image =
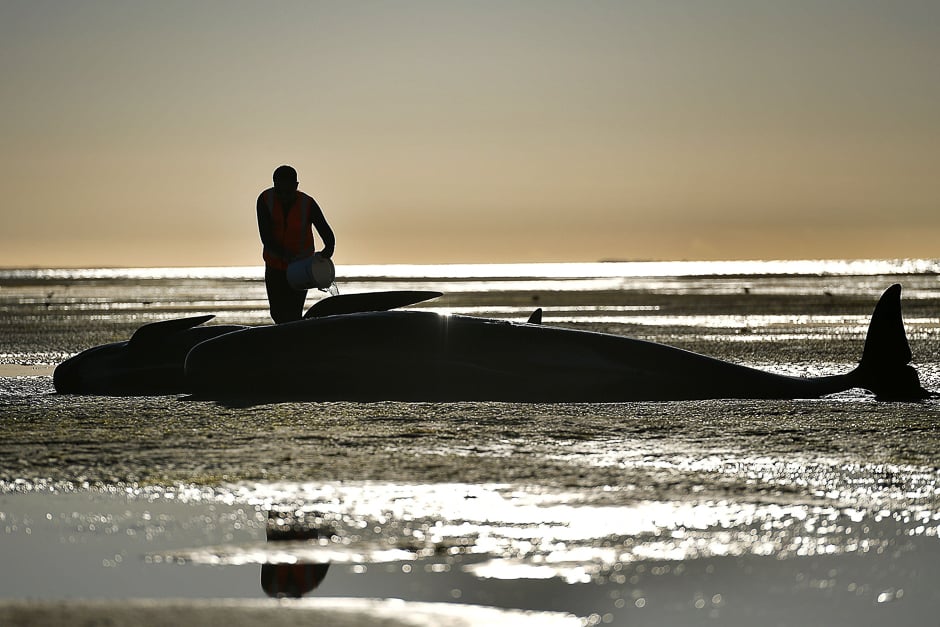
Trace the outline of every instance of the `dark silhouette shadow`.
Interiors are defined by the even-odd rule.
[[[392,292],[331,297],[318,304],[311,319],[257,327],[199,327],[207,316],[168,321],[142,326],[129,341],[89,349],[59,365],[52,379],[58,392],[122,395],[196,392],[185,400],[212,401],[233,408],[294,401],[417,402],[488,401],[519,402],[612,402],[723,399],[810,399],[857,388],[871,391],[881,401],[921,401],[935,396],[923,388],[913,365],[901,315],[900,284],[886,290],[874,310],[860,365],[842,374],[813,377],[794,377],[760,370],[648,341],[595,332],[541,325],[537,310],[526,324],[466,316],[444,316],[428,311],[389,312],[385,309],[426,300],[430,292]]]
[[[291,564],[287,563],[261,564],[261,587],[268,596],[276,598],[301,598],[316,589],[323,581],[329,568],[329,563],[309,563],[300,562]],[[266,537],[268,542],[302,541],[319,539],[321,532],[301,513],[271,510],[268,514],[266,526]],[[325,529],[322,534],[329,535]]]

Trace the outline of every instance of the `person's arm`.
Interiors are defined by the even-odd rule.
[[[329,226],[321,209],[315,200],[311,198],[312,202],[312,223],[316,229],[324,243],[324,248],[319,254],[324,257],[331,258],[334,252],[335,246],[335,236],[330,226]]]
[[[287,253],[274,238],[272,220],[266,205],[263,201],[262,196],[259,195],[256,208],[259,232],[264,248],[272,254],[285,260],[289,260]]]

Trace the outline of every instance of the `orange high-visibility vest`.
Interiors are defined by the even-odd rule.
[[[272,232],[274,238],[294,259],[312,255],[314,251],[314,242],[311,224],[311,210],[314,201],[310,196],[300,191],[296,192],[294,205],[285,213],[272,187],[263,192],[263,200],[271,218]],[[264,247],[263,258],[267,266],[286,271],[290,260],[278,256],[273,252]]]

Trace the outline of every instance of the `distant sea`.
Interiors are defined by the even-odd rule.
[[[0,598],[265,598],[259,577],[263,564],[330,563],[329,572],[309,598],[398,598],[411,602],[495,608],[509,625],[520,609],[580,625],[933,625],[940,609],[935,583],[940,579],[940,402],[881,403],[861,389],[818,400],[589,404],[435,403],[290,403],[238,408],[171,397],[111,398],[55,395],[49,374],[56,363],[90,346],[126,339],[140,324],[208,312],[223,324],[269,324],[261,267],[211,268],[0,269],[0,555],[13,567],[0,574]],[[445,295],[416,307],[441,313],[523,320],[539,306],[544,323],[657,341],[780,373],[807,375],[842,373],[858,363],[872,309],[885,288],[900,282],[907,334],[924,387],[940,392],[940,260],[869,260],[337,266],[339,293],[406,289],[439,290]],[[271,511],[298,512],[321,531],[322,541],[277,545],[264,539]],[[326,294],[311,291],[307,306]]]
[[[613,292],[677,293],[685,290],[699,296],[745,291],[801,294],[820,287],[819,293],[861,291],[906,277],[915,298],[923,295],[922,286],[931,287],[940,273],[940,259],[916,259],[908,260],[694,261],[644,262],[394,265],[337,265],[337,288],[345,293],[391,289],[438,289],[451,296],[472,293],[487,293],[493,300],[506,293],[511,300],[519,293]],[[96,268],[55,269],[51,268],[0,269],[0,286],[3,290],[0,313],[17,313],[15,306],[41,305],[49,310],[70,313],[95,309],[134,309],[135,304],[145,305],[145,310],[203,307],[225,314],[235,311],[263,318],[265,305],[262,266],[238,267]],[[311,291],[309,302],[321,295]]]

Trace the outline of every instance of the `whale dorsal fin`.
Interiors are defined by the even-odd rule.
[[[135,331],[128,343],[128,348],[136,348],[158,342],[173,334],[198,326],[214,318],[214,315],[203,315],[193,317],[162,321],[152,323],[142,326]]]
[[[530,316],[527,321],[528,324],[535,324],[537,325],[542,323],[542,309],[537,307]]]

